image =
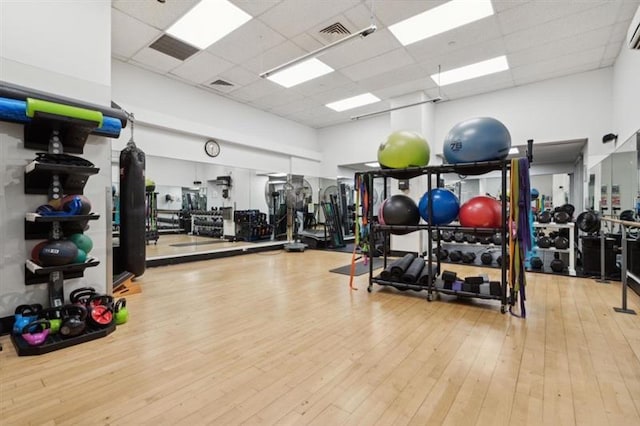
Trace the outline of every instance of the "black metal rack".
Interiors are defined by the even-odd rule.
[[[373,260],[369,261],[369,280],[367,291],[372,292],[373,283],[384,286],[389,286],[402,290],[427,291],[427,300],[432,301],[435,294],[439,293],[467,297],[496,300],[501,300],[501,312],[505,313],[509,304],[515,303],[515,295],[508,295],[508,261],[501,262],[500,295],[483,294],[458,290],[448,290],[442,284],[442,280],[439,276],[441,271],[441,262],[439,258],[433,256],[433,231],[437,232],[436,247],[440,250],[442,238],[440,232],[447,230],[467,232],[484,232],[501,233],[503,237],[499,245],[503,259],[507,259],[508,229],[507,203],[502,201],[502,222],[500,228],[474,228],[452,225],[443,226],[427,224],[421,224],[414,226],[399,226],[374,224],[373,197],[369,197],[368,220],[373,225],[369,236],[370,240],[376,231],[383,231],[385,235],[385,241],[383,253],[383,268],[387,268],[388,260],[387,241],[389,237],[389,231],[427,231],[427,245],[428,249],[426,263],[429,271],[433,271],[436,265],[435,274],[429,274],[427,286],[384,280],[373,275]],[[366,183],[372,189],[374,178],[384,178],[384,190],[383,199],[387,199],[387,179],[392,178],[401,180],[414,178],[426,174],[428,182],[426,190],[430,193],[433,188],[432,177],[440,184],[442,174],[451,173],[468,176],[485,174],[492,171],[499,171],[501,175],[501,184],[502,194],[507,194],[507,181],[511,167],[511,159],[482,162],[416,167],[401,169],[378,169],[365,172],[357,173]],[[528,159],[532,161],[532,140],[528,140]],[[429,202],[429,216],[433,217],[433,203]],[[368,254],[371,259],[374,255],[372,250]],[[374,242],[369,240],[370,246]]]

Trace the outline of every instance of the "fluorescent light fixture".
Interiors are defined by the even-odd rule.
[[[315,58],[310,59],[302,62],[267,77],[270,80],[286,88],[292,87],[299,84],[316,78],[334,71],[334,69]]]
[[[270,173],[272,174],[268,174],[268,176],[273,177],[286,177],[287,175],[287,173]]]
[[[365,166],[373,168],[380,168],[380,164],[377,162],[368,162],[370,163],[365,163]]]
[[[170,27],[166,32],[172,36],[179,39],[200,49],[204,49],[233,31],[251,19],[251,16],[233,4],[226,0],[202,0],[191,9]]]
[[[455,83],[483,76],[507,70],[509,69],[509,66],[505,55],[479,62],[458,68],[453,69],[437,74],[437,73],[430,76],[433,81],[440,86],[444,86]]]
[[[510,155],[514,155],[519,154],[519,148],[517,147],[511,147],[508,153]]]
[[[339,112],[347,110],[361,106],[370,104],[381,101],[380,99],[374,95],[370,93],[365,93],[363,94],[326,104],[327,107]]]
[[[311,52],[305,54],[271,69],[260,74],[260,78],[267,78],[279,72],[281,72],[288,68],[292,67],[297,64],[304,62],[309,59],[314,58],[337,46],[354,39],[358,37],[364,38],[376,31],[377,27],[375,24],[371,24],[371,25],[345,37],[327,45],[321,47]]]
[[[405,46],[424,39],[470,23],[494,14],[494,11],[490,0],[453,0],[419,14],[406,19],[390,26],[389,29],[400,42]]]

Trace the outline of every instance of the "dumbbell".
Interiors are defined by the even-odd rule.
[[[477,242],[477,238],[476,236],[472,234],[467,234],[465,238],[467,242],[467,243],[474,244]]]
[[[432,241],[438,241],[439,237],[439,232],[434,230],[433,232],[432,230],[431,237]]]
[[[453,262],[460,262],[462,259],[463,254],[462,253],[460,250],[454,250],[449,253],[449,259]]]
[[[564,250],[569,248],[569,241],[566,237],[559,236],[555,238],[554,242],[554,246],[558,249]]]
[[[455,232],[453,237],[455,242],[461,243],[465,241],[465,235],[461,232]]]
[[[489,252],[483,252],[480,258],[483,265],[491,265],[493,262],[493,257],[491,253]]]
[[[493,241],[492,237],[490,235],[489,237],[485,236],[479,238],[479,242],[484,245],[487,245],[492,243]]]
[[[441,247],[438,248],[437,247],[435,253],[438,259],[442,261],[446,260],[449,255],[449,254],[448,250]]]
[[[502,243],[502,234],[500,233],[495,233],[492,238],[493,243],[496,245],[501,245]]]
[[[451,231],[444,231],[442,234],[442,240],[446,242],[451,242],[453,239],[453,232]]]
[[[462,262],[466,264],[470,264],[473,263],[476,257],[476,254],[473,252],[467,252],[462,255]]]
[[[502,266],[502,257],[501,255],[496,258],[496,263],[500,266]],[[507,265],[509,262],[509,258],[510,260],[508,253],[507,255]]]

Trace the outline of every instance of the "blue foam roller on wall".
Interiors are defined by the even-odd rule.
[[[112,117],[104,116],[103,119],[103,125],[99,128],[93,131],[92,133],[101,135],[106,136],[115,137],[119,137],[122,128],[122,124],[120,120]]]
[[[22,123],[30,121],[30,119],[26,114],[26,102],[19,100],[4,98],[0,98],[0,120],[14,122]]]

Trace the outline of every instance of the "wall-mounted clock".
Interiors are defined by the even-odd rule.
[[[217,157],[220,153],[220,146],[218,142],[214,140],[210,139],[210,140],[206,141],[205,146],[204,146],[206,154],[211,157]]]

